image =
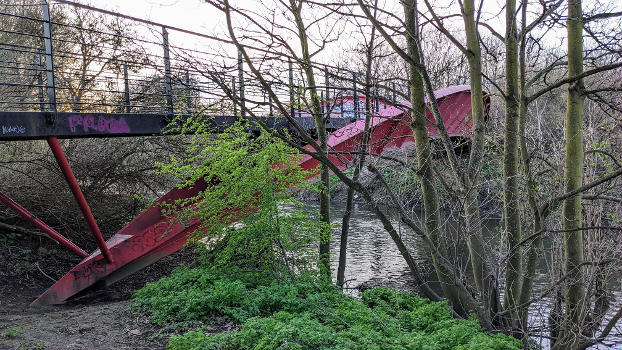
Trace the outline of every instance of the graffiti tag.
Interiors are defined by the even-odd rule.
[[[93,261],[93,262],[85,264],[79,268],[70,272],[76,280],[83,278],[90,278],[93,274],[93,278],[103,277],[107,275],[108,266],[105,260],[103,259]]]
[[[69,118],[69,126],[72,133],[78,132],[81,128],[85,133],[92,130],[95,131],[104,132],[113,134],[120,133],[126,133],[131,131],[124,118],[114,119],[116,118],[107,118],[100,116],[93,116],[89,115],[85,116],[77,115],[71,115]]]
[[[26,132],[26,128],[24,126],[18,125],[12,125],[4,126],[4,125],[0,128],[2,128],[2,134],[23,134]]]

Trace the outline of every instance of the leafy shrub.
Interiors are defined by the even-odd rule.
[[[186,121],[179,131],[194,133],[184,156],[171,156],[169,162],[159,164],[160,171],[180,179],[181,187],[188,186],[201,179],[210,184],[207,188],[191,198],[186,198],[165,204],[165,212],[172,214],[183,224],[197,219],[201,226],[195,233],[194,242],[208,245],[208,251],[204,256],[204,262],[211,266],[229,270],[257,285],[310,268],[318,259],[317,252],[313,250],[313,243],[319,241],[321,232],[330,232],[326,226],[311,219],[291,197],[289,190],[292,186],[308,186],[301,183],[313,173],[302,170],[298,165],[299,155],[297,151],[265,131],[257,137],[249,137],[247,121],[240,121],[221,133],[212,133],[207,128],[202,115]],[[296,209],[286,215],[279,209],[284,203]],[[230,225],[239,220],[242,225]],[[255,275],[246,273],[253,270]]]
[[[203,230],[196,230],[197,234],[211,238],[220,238],[224,229],[247,214],[262,207],[274,209],[275,202],[291,197],[286,190],[291,186],[302,182],[310,173],[301,170],[297,163],[300,157],[297,151],[265,131],[255,138],[250,137],[246,129],[251,126],[244,120],[239,121],[221,133],[214,133],[208,130],[203,115],[188,119],[179,131],[193,134],[185,155],[181,157],[172,155],[167,163],[158,163],[161,172],[172,175],[181,181],[180,187],[190,186],[201,179],[211,185],[192,198],[178,199],[170,209],[171,213],[178,214],[181,220],[199,219]]]

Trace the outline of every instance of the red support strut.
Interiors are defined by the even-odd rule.
[[[70,249],[82,258],[89,257],[87,253],[52,228],[36,217],[31,213],[8,197],[1,193],[0,194],[0,201],[9,207],[25,219],[32,222],[34,225],[44,232],[53,239]]]
[[[108,263],[112,263],[112,258],[110,252],[86,201],[84,196],[66,158],[62,149],[56,137],[49,137],[47,140],[49,146],[60,167],[63,174],[74,196],[93,235],[102,254]]]

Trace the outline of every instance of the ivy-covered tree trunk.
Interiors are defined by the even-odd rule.
[[[519,106],[518,75],[518,35],[516,22],[516,0],[506,0],[506,34],[505,41],[506,55],[505,70],[506,74],[504,152],[503,164],[504,174],[504,220],[508,246],[510,254],[505,267],[506,279],[504,301],[504,308],[510,310],[511,323],[515,323],[517,314],[515,308],[517,306],[520,292],[521,264],[522,257],[517,246],[521,239],[521,229],[519,199],[519,189],[518,152],[519,148],[518,137]]]
[[[327,142],[328,136],[324,118],[315,80],[306,30],[301,14],[303,1],[290,0],[290,5],[295,21],[302,50],[302,60],[301,65],[306,77],[310,92],[311,106],[311,110],[315,123],[320,148],[319,152],[328,156],[328,149]],[[330,229],[330,195],[329,191],[330,177],[329,169],[326,163],[322,162],[320,174],[320,221],[326,223],[324,231],[320,237],[319,252],[320,256],[319,267],[322,273],[329,278],[331,277],[330,260],[330,240],[331,236]]]
[[[562,228],[564,232],[564,265],[568,280],[566,291],[566,312],[560,336],[554,346],[558,349],[579,349],[580,333],[585,316],[585,288],[583,282],[584,247],[583,242],[581,193],[564,200],[562,208]],[[584,86],[583,79],[579,79],[569,84],[566,115],[564,179],[564,188],[567,193],[576,190],[582,186],[583,164],[584,155],[582,126],[584,114]],[[572,78],[583,73],[583,56],[582,33],[583,26],[581,0],[569,0],[567,25],[568,37],[568,76]]]

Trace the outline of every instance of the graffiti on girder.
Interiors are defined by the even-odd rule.
[[[88,277],[93,276],[92,278],[99,278],[107,275],[108,266],[107,262],[103,259],[98,259],[83,265],[79,268],[71,271],[70,273],[73,275],[75,280],[83,279]]]
[[[116,118],[107,118],[102,116],[84,115],[76,115],[78,114],[68,116],[69,123],[69,127],[72,133],[83,131],[85,132],[96,131],[113,134],[124,133],[128,133],[130,129],[124,117]]]
[[[3,125],[2,124],[1,129],[3,135],[12,134],[25,134],[26,132],[26,127],[25,127],[21,125]]]

